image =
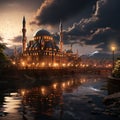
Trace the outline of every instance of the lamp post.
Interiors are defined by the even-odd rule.
[[[114,68],[114,56],[115,52],[114,54],[116,48],[113,46],[111,47],[112,51],[112,60],[113,64],[112,62],[113,66],[113,70]]]

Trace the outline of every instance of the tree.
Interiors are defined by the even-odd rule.
[[[119,78],[120,78],[120,58],[118,58],[115,64],[115,66],[112,72],[113,76]]]
[[[6,67],[5,66],[8,62],[7,56],[4,54],[4,49],[6,48],[5,44],[1,43],[0,44],[0,68]]]

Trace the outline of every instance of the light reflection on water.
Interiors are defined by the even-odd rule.
[[[40,120],[38,119],[47,120],[55,120],[53,119],[60,120],[79,120],[83,118],[86,120],[89,120],[89,118],[95,120],[95,116],[91,114],[92,109],[99,106],[103,109],[102,107],[104,107],[102,104],[102,98],[107,94],[107,90],[101,90],[101,86],[106,85],[105,79],[101,78],[97,76],[73,76],[75,77],[70,77],[62,79],[61,81],[59,80],[54,82],[50,85],[40,85],[36,87],[30,88],[22,88],[18,90],[15,90],[9,93],[3,93],[3,100],[0,101],[0,107],[1,105],[0,114],[0,120]],[[102,119],[98,115],[98,119]],[[113,118],[109,119],[112,120],[112,119]]]

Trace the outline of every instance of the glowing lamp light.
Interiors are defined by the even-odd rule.
[[[34,61],[32,64],[33,65],[35,65]]]
[[[108,64],[108,67],[112,67],[112,65],[110,64]]]
[[[25,67],[25,62],[24,61],[21,63],[23,67],[24,65]]]
[[[42,87],[41,90],[41,92],[44,96],[45,94],[45,88]]]
[[[115,51],[116,49],[115,45],[114,47],[113,45],[111,48],[112,51]]]
[[[16,63],[17,62],[13,61],[12,64],[15,65]]]
[[[49,67],[53,64],[49,63],[49,65],[48,63]]]
[[[85,64],[83,64],[82,67],[85,67]]]
[[[86,64],[86,68],[87,67],[90,65]]]
[[[67,83],[68,87],[70,84],[69,80]]]
[[[62,87],[65,88],[66,84],[65,86],[65,83],[62,83]]]
[[[41,65],[42,65],[43,68],[45,65],[45,63],[43,61]]]
[[[59,66],[58,63],[54,63],[53,66],[54,67],[58,67]]]
[[[54,89],[58,88],[57,87],[57,83],[54,83],[53,86]]]
[[[25,94],[25,90],[21,90],[21,95],[24,96]]]
[[[70,64],[70,63],[68,63],[67,65],[69,68]]]
[[[84,80],[83,78],[83,82],[86,82],[85,78]]]
[[[78,67],[80,65],[76,64],[75,66]]]
[[[63,63],[62,66],[65,67],[66,65],[67,64]]]

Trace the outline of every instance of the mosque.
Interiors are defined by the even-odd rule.
[[[26,32],[26,21],[24,16],[23,19],[22,26],[23,24],[22,33],[22,54],[20,58],[19,59],[19,66],[21,67],[32,68],[51,67],[64,67],[72,65],[72,64],[77,58],[77,53],[73,53],[72,50],[63,50],[64,45],[63,40],[63,32],[62,23],[60,23],[60,33],[59,31],[60,38],[58,46],[55,41],[53,35],[52,37],[51,33],[44,29],[40,29],[37,31],[36,32],[33,37],[33,40],[27,41]]]

